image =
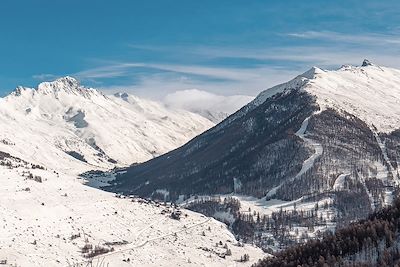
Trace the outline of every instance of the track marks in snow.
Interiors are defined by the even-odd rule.
[[[94,260],[103,259],[107,257],[125,252],[137,249],[143,247],[147,244],[154,241],[158,240],[180,233],[184,231],[188,231],[194,228],[207,223],[211,220],[211,218],[207,218],[207,219],[201,222],[188,226],[184,225],[181,229],[176,231],[155,237],[146,239],[143,241],[139,243],[137,242],[133,245],[126,247],[125,248],[97,256],[91,259]],[[156,222],[151,224],[140,231],[137,237],[138,237],[142,234],[147,230],[157,223],[161,223],[160,222]],[[84,261],[73,265],[76,266],[86,266],[91,262],[89,261]],[[166,220],[161,220],[161,222],[165,221]]]
[[[323,152],[323,148],[321,144],[318,143],[313,140],[306,137],[306,131],[308,126],[309,120],[315,113],[314,114],[304,120],[300,128],[296,133],[296,135],[302,139],[306,144],[314,149],[314,153],[307,159],[303,162],[301,170],[293,177],[289,180],[292,181],[299,178],[309,170],[312,168],[316,160],[321,156]],[[267,194],[267,198],[272,197],[276,194],[276,191],[283,185],[281,184],[271,189]]]
[[[333,189],[337,191],[343,190],[344,188],[344,186],[345,178],[351,174],[347,173],[345,174],[341,174],[336,178],[334,183],[333,185]]]
[[[232,245],[237,242],[225,225],[202,215],[182,209],[183,213],[189,216],[183,216],[179,222],[161,213],[165,207],[139,200],[117,197],[113,194],[83,185],[81,180],[74,176],[61,173],[57,174],[49,170],[29,170],[35,175],[40,175],[44,181],[40,183],[22,177],[23,168],[10,169],[0,165],[0,180],[3,184],[0,188],[0,214],[2,227],[0,227],[0,259],[7,259],[9,263],[23,267],[38,266],[77,266],[76,262],[87,267],[87,261],[81,252],[87,238],[89,244],[112,248],[105,243],[121,242],[121,244],[111,245],[115,250],[113,255],[109,253],[96,258],[93,264],[102,262],[111,266],[207,266],[217,267],[233,265],[236,259],[245,253],[249,253],[252,261],[242,266],[249,266],[266,255],[259,249],[249,245],[241,247],[230,245],[233,255],[224,259],[198,248],[205,247],[212,249],[216,242],[222,241]],[[80,232],[80,238],[70,238]],[[202,231],[207,232],[206,236],[202,236]],[[129,256],[130,262],[124,262]],[[28,191],[23,190],[29,187]]]

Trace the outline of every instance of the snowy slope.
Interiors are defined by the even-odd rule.
[[[234,194],[262,199],[259,209],[252,207],[259,205],[253,201],[241,200],[244,210],[248,207],[270,217],[265,219],[275,221],[274,216],[283,216],[282,222],[290,222],[285,227],[291,231],[293,215],[291,208],[282,204],[298,205],[300,214],[307,214],[297,221],[297,227],[305,227],[308,219],[314,222],[313,229],[324,229],[336,224],[340,226],[355,220],[365,218],[372,211],[388,205],[392,202],[400,180],[399,172],[400,116],[400,70],[376,66],[366,61],[360,66],[344,66],[337,70],[327,71],[315,67],[287,82],[264,91],[251,102],[210,130],[198,136],[183,146],[156,159],[125,169],[106,190],[159,198],[160,192],[169,192],[163,196],[171,200],[183,200],[184,197],[226,195]],[[223,209],[229,209],[228,203],[196,203],[193,210],[200,211],[208,215],[213,211],[221,217],[226,214]],[[268,224],[261,222],[252,229],[262,229],[267,238],[263,240],[258,238],[259,230],[254,230],[253,235],[249,240],[269,249],[268,235],[273,231]],[[280,204],[273,211],[283,206],[284,215],[261,212],[278,200]],[[323,214],[311,213],[315,204],[325,203]],[[285,234],[283,230],[281,235],[275,234],[276,240],[285,240]],[[249,237],[243,229],[236,229],[236,234]],[[224,216],[227,220],[232,222],[232,217]],[[301,233],[315,234],[312,230]]]
[[[375,65],[365,60],[361,66],[352,66],[346,65],[337,70],[325,70],[315,67],[287,83],[274,87],[263,92],[253,101],[248,106],[252,108],[265,102],[266,99],[279,92],[296,88],[300,88],[316,96],[319,105],[321,109],[332,108],[339,111],[345,111],[359,118],[371,126],[375,126],[379,132],[390,132],[400,127],[400,70]]]
[[[327,71],[314,67],[290,81],[262,92],[257,98],[210,130],[200,135],[178,149],[141,165],[128,168],[126,173],[117,176],[117,181],[108,189],[120,192],[140,194],[148,196],[161,189],[169,191],[171,196],[177,197],[183,194],[193,194],[196,186],[196,193],[229,193],[233,191],[256,196],[270,196],[278,195],[289,200],[295,196],[287,191],[294,185],[288,183],[301,183],[295,186],[297,199],[304,193],[299,190],[330,190],[334,182],[331,178],[360,169],[367,175],[369,168],[376,169],[375,159],[387,167],[387,171],[381,172],[378,177],[381,183],[391,187],[393,182],[397,182],[396,171],[399,155],[397,151],[398,133],[387,134],[400,128],[400,70],[376,66],[366,61],[360,66],[344,66],[337,70]],[[327,180],[314,188],[305,186],[302,180],[309,179],[313,175]],[[358,181],[366,187],[364,179],[375,177],[374,173]],[[389,184],[382,176],[391,176]],[[241,184],[240,190],[235,189],[237,183]],[[349,161],[355,151],[357,155]],[[368,181],[369,187],[375,182]]]
[[[106,96],[94,89],[82,87],[74,78],[66,77],[49,83],[41,83],[37,89],[19,88],[10,95],[0,100],[0,206],[0,262],[6,266],[88,266],[91,260],[94,266],[248,266],[266,255],[260,249],[247,245],[243,246],[238,243],[225,225],[199,214],[182,209],[181,220],[175,220],[170,217],[173,207],[146,201],[138,198],[125,198],[84,185],[88,182],[76,175],[88,170],[101,169],[143,161],[175,148],[213,125],[209,120],[189,112],[167,108],[160,104],[125,94]],[[246,253],[250,255],[250,261],[245,263],[236,262]]]
[[[65,77],[52,82],[40,83],[37,89],[19,87],[11,94],[4,98],[0,99],[0,142],[0,150],[51,168],[77,173],[86,170],[97,168],[111,168],[117,165],[127,165],[147,160],[176,148],[214,124],[201,116],[185,111],[168,108],[161,104],[126,94],[119,94],[107,96],[94,89],[81,86],[74,78]]]
[[[173,208],[148,202],[143,202],[139,199],[121,198],[109,193],[83,185],[76,177],[38,168],[25,161],[0,153],[0,223],[0,262],[6,262],[5,266],[88,266],[89,259],[93,261],[93,266],[249,266],[265,255],[261,250],[249,245],[240,246],[225,225],[214,220],[193,212],[182,210],[181,220],[175,220],[169,217]],[[96,246],[110,251],[94,257],[86,258]],[[235,262],[246,253],[250,255],[250,261],[245,263]],[[224,256],[228,249],[232,251],[231,255]],[[88,252],[83,251],[84,246],[88,248]],[[221,241],[225,245],[215,245]]]

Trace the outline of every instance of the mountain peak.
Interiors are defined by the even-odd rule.
[[[114,96],[122,99],[126,101],[128,101],[128,97],[129,97],[128,93],[124,92],[118,92],[114,94]]]
[[[300,76],[308,79],[312,79],[316,77],[317,74],[321,74],[325,71],[315,66],[313,66],[313,67],[301,75]]]
[[[74,78],[69,76],[65,76],[49,82],[43,82],[39,84],[37,90],[40,91],[58,91],[61,89],[69,89],[69,90],[73,89],[77,89],[80,85],[77,79]]]
[[[80,83],[79,82],[76,78],[69,76],[64,76],[66,77],[61,77],[55,80],[54,82],[65,84],[71,86],[79,86]]]
[[[364,59],[363,64],[362,62],[362,67],[370,66],[374,66],[374,64],[370,61],[368,59]]]
[[[69,94],[80,95],[87,97],[94,94],[102,94],[95,89],[85,87],[81,85],[79,81],[75,78],[70,76],[65,76],[50,82],[43,82],[38,85],[36,91],[43,94],[57,94],[60,92],[64,92]]]

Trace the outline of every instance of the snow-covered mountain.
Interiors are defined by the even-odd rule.
[[[189,210],[176,208],[170,204],[158,203],[134,197],[127,198],[87,186],[87,181],[76,175],[89,170],[107,169],[146,160],[175,148],[213,125],[210,121],[198,115],[185,111],[167,108],[160,104],[125,94],[107,96],[94,89],[83,87],[72,77],[65,77],[52,82],[41,83],[37,89],[19,87],[10,95],[0,100],[0,238],[0,265],[29,267],[34,266],[214,266],[249,266],[266,254],[256,247],[239,243],[224,224]],[[246,254],[251,256],[248,262],[238,262]]]
[[[308,236],[316,236],[319,232],[350,221],[367,216],[370,212],[391,203],[398,190],[400,153],[400,70],[377,66],[365,60],[361,66],[344,66],[337,70],[329,71],[314,67],[290,81],[262,92],[257,98],[213,128],[195,138],[180,148],[145,163],[128,168],[108,189],[147,196],[159,196],[158,191],[168,192],[167,198],[182,200],[196,195],[233,194],[244,201],[244,206],[253,207],[255,217],[251,220],[247,213],[242,216],[232,214],[237,220],[233,226],[237,233],[251,242],[256,241],[263,246],[271,247],[270,237],[278,233],[282,235],[273,237],[281,243],[299,242]],[[227,205],[213,200],[218,213]],[[203,210],[207,202],[196,203],[195,210]],[[258,229],[270,229],[260,240]],[[253,229],[254,238],[250,238],[249,229]],[[242,195],[255,197],[246,200]],[[284,213],[279,212],[282,206]]]
[[[322,111],[330,108],[340,111],[344,111],[353,115],[359,118],[370,126],[374,125],[379,132],[390,132],[400,128],[400,109],[399,105],[400,93],[400,70],[378,66],[373,64],[366,59],[360,67],[345,65],[334,71],[323,70],[317,67],[313,67],[308,71],[288,83],[273,88],[273,90],[267,90],[260,94],[250,106],[256,106],[264,102],[267,97],[274,93],[282,92],[293,87],[299,86],[310,94],[316,97],[317,103]]]
[[[201,116],[182,110],[167,108],[162,104],[126,94],[105,95],[98,90],[81,86],[75,78],[65,77],[52,82],[43,82],[35,89],[19,87],[12,93],[4,98],[0,99],[0,141],[0,150],[11,153],[18,157],[31,160],[47,167],[81,171],[97,168],[111,168],[116,165],[125,166],[147,160],[176,148],[214,124]],[[12,142],[12,146],[4,144]]]

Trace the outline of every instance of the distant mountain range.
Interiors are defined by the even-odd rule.
[[[81,86],[77,80],[71,77],[64,77],[51,82],[43,82],[35,89],[19,87],[12,93],[4,98],[0,99],[0,121],[1,127],[0,140],[4,140],[0,149],[22,158],[27,158],[45,166],[57,168],[63,167],[67,169],[72,168],[80,171],[98,168],[108,169],[117,166],[125,166],[147,160],[167,152],[183,144],[193,137],[214,125],[211,121],[197,114],[174,108],[168,108],[162,104],[124,93],[120,93],[113,95],[106,95],[95,89]],[[8,139],[14,146],[3,146]]]

